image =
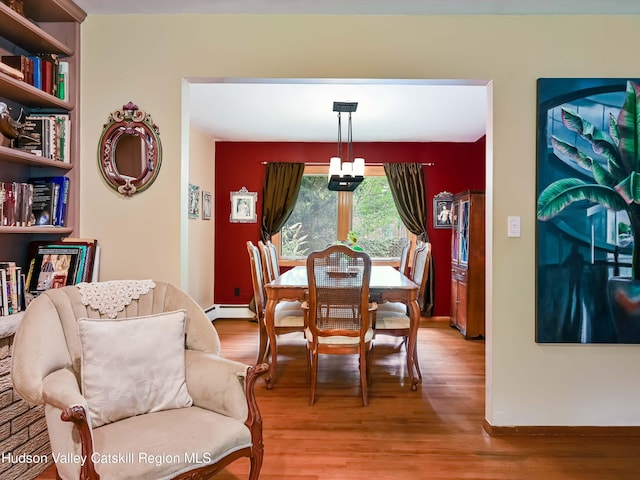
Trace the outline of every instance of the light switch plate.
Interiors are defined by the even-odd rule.
[[[508,216],[508,231],[507,233],[508,237],[521,237],[521,216]]]

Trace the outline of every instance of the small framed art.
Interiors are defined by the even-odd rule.
[[[203,191],[202,194],[202,219],[205,220],[210,220],[211,218],[211,203],[212,199],[211,194],[210,192]]]
[[[256,207],[257,199],[257,192],[249,192],[244,186],[238,191],[230,193],[231,207],[230,222],[235,223],[256,223],[257,221]]]
[[[199,216],[199,207],[200,187],[189,183],[188,215],[189,219],[197,219]]]
[[[453,200],[453,196],[450,192],[444,191],[434,196],[433,203],[433,210],[434,228],[451,228],[452,220],[452,211],[451,211]]]

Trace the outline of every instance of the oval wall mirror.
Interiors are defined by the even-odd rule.
[[[139,109],[137,105],[131,102],[110,114],[99,141],[98,162],[101,173],[108,185],[124,196],[129,196],[142,191],[149,187],[157,177],[161,162],[161,145],[158,128],[154,123],[150,115]]]

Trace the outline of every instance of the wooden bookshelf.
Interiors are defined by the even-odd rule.
[[[69,114],[71,129],[69,163],[57,161],[5,146],[0,146],[0,182],[25,182],[34,177],[66,175],[71,181],[65,227],[41,226],[0,226],[0,261],[13,261],[27,273],[29,260],[28,245],[33,241],[56,241],[68,236],[77,236],[79,213],[79,155],[80,143],[76,132],[79,124],[79,70],[80,24],[86,17],[86,13],[71,0],[23,0],[25,16],[20,15],[0,1],[0,55],[20,55],[57,54],[60,60],[69,62],[68,102],[23,81],[0,72],[0,101],[6,103],[11,109],[12,116],[16,118],[21,108],[28,115],[42,113],[60,113]]]
[[[0,146],[0,163],[11,163],[34,167],[44,167],[58,169],[62,170],[61,174],[73,168],[73,164],[49,159],[19,150]]]
[[[27,107],[60,109],[68,112],[73,110],[73,105],[39,89],[21,80],[16,79],[0,72],[0,98],[9,98],[15,102]]]
[[[73,55],[73,50],[54,37],[43,30],[37,25],[27,18],[23,17],[4,4],[0,2],[0,33],[4,39],[34,53],[57,53],[65,56],[69,56]],[[39,1],[40,4],[54,4],[58,2]],[[44,21],[55,21],[53,20],[44,19],[44,15],[40,15]],[[36,7],[32,10],[38,11]]]

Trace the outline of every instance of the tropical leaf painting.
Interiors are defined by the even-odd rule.
[[[615,315],[607,300],[608,281],[615,276],[640,280],[640,79],[578,79],[546,78],[538,80],[537,153],[537,178],[536,273],[537,277],[536,340],[542,343],[620,343]]]

